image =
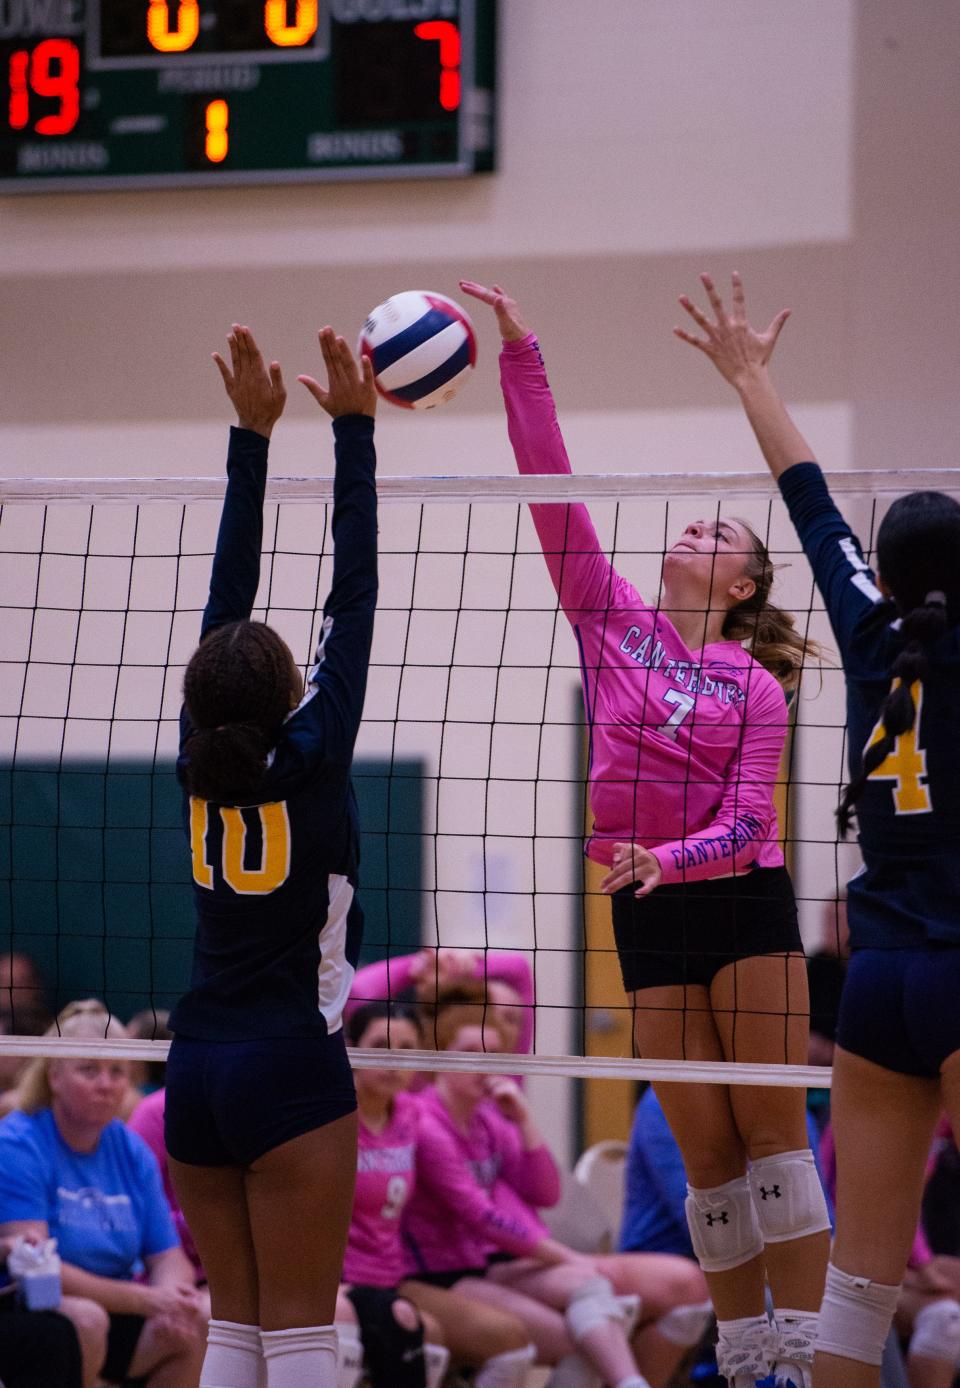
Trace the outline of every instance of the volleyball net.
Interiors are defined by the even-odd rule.
[[[380,481],[380,600],[355,772],[363,829],[361,896],[367,920],[363,962],[421,955],[421,975],[507,984],[530,1054],[510,1058],[478,1054],[462,1061],[478,1070],[677,1078],[674,1065],[634,1059],[630,1007],[622,990],[601,873],[585,862],[587,752],[577,647],[546,571],[527,503],[584,500],[613,565],[655,606],[665,551],[690,520],[739,516],[765,541],[777,570],[773,597],[825,651],[827,659],[804,672],[777,791],[779,824],[808,952],[843,953],[843,886],[860,863],[855,845],[837,842],[834,813],[846,775],[843,680],[819,596],[778,493],[764,474],[386,479]],[[188,983],[193,929],[189,858],[174,774],[183,668],[196,644],[223,495],[222,478],[155,480],[59,479],[0,481],[0,953],[27,953],[39,966],[55,1009],[76,997],[101,997],[121,1018],[169,1007]],[[311,659],[332,574],[331,480],[274,478],[268,482],[261,581],[254,616],[279,630],[304,668]],[[892,496],[923,486],[960,494],[958,471],[832,474],[833,493],[867,551]],[[27,1035],[26,1003],[10,987],[0,999],[0,1053],[89,1053],[92,1044]],[[449,1069],[450,1057],[377,1053],[376,1064]],[[106,1053],[162,1057],[164,1041],[102,1042]],[[759,1066],[769,1083],[824,1083],[823,1072],[788,1066],[780,1077]],[[679,1078],[720,1078],[706,1065]]]

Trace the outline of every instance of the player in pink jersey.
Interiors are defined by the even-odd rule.
[[[613,922],[624,982],[633,1004],[638,1053],[656,1058],[804,1063],[807,1045],[808,993],[793,890],[779,846],[773,796],[787,730],[785,691],[795,688],[808,644],[797,633],[792,618],[769,602],[773,568],[764,545],[741,520],[693,521],[663,557],[662,601],[653,608],[610,566],[583,505],[540,505],[530,508],[558,596],[578,641],[590,738],[590,792],[595,825],[586,853],[609,869],[601,886],[612,898]],[[708,1280],[719,1323],[718,1364],[727,1379],[744,1388],[777,1362],[779,1376],[807,1382],[829,1246],[829,1218],[807,1141],[802,1090],[659,1084],[657,1093],[684,1157],[689,1184],[687,1206],[692,1242]],[[537,340],[522,321],[516,303],[499,289],[462,281],[464,291],[494,307],[504,342],[500,366],[511,440],[522,473],[569,473],[570,469]],[[774,1326],[765,1314],[765,1280],[777,1311]]]
[[[416,1188],[405,1215],[404,1234],[411,1275],[521,1315],[543,1362],[559,1365],[552,1383],[596,1383],[596,1373],[613,1388],[647,1388],[627,1340],[636,1312],[636,1298],[618,1299],[609,1281],[597,1274],[589,1259],[551,1238],[534,1207],[557,1204],[561,1183],[554,1159],[535,1125],[520,1089],[513,1081],[472,1072],[440,1073],[435,1084],[419,1096],[421,1115]],[[496,1028],[475,1024],[468,1007],[452,1006],[437,1017],[438,1038],[443,1049],[480,1052],[501,1049]]]
[[[344,1323],[350,1313],[345,1303],[351,1303],[360,1322],[372,1388],[394,1388],[423,1381],[430,1388],[441,1379],[449,1355],[436,1342],[443,1341],[457,1362],[479,1366],[475,1382],[481,1388],[521,1388],[533,1353],[522,1320],[504,1311],[487,1307],[443,1289],[407,1280],[401,1236],[401,1217],[414,1188],[420,1115],[417,1100],[405,1092],[411,1078],[410,1072],[365,1068],[355,1071],[359,1116],[357,1183],[343,1272],[346,1295],[338,1298],[339,1339],[360,1372],[352,1326]],[[356,1010],[347,1022],[348,1041],[361,1048],[411,1049],[423,1045],[418,1020],[411,1009],[375,1001]],[[340,1388],[354,1388],[346,1362],[341,1369]],[[426,1331],[426,1363],[417,1364],[418,1348]]]
[[[374,962],[359,969],[355,975],[345,1013],[346,1018],[365,1001],[388,999],[431,1004],[441,990],[468,980],[484,984],[490,1017],[504,1035],[505,1050],[520,1054],[530,1053],[533,1044],[535,995],[533,973],[522,951],[475,950],[453,947],[425,947],[417,952]]]

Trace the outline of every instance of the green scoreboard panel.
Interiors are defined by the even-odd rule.
[[[463,175],[493,169],[496,0],[0,0],[0,192],[317,181],[328,179]]]

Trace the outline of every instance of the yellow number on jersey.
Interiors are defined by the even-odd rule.
[[[917,710],[912,728],[898,736],[891,751],[877,768],[870,773],[868,779],[895,781],[894,792],[895,811],[897,815],[930,813],[932,808],[928,786],[920,782],[927,777],[926,752],[917,744],[922,711],[923,690],[922,684],[918,679],[909,688]],[[865,753],[884,737],[883,723],[879,720],[866,744]],[[898,678],[892,685],[893,690],[901,683]]]
[[[223,826],[222,875],[227,884],[238,894],[267,894],[276,890],[287,879],[290,869],[290,826],[285,802],[273,802],[256,807],[260,819],[262,839],[261,860],[258,869],[244,868],[247,829],[241,810],[222,806],[219,810]],[[190,798],[191,843],[194,880],[201,886],[209,889],[213,888],[213,871],[206,854],[206,841],[208,826],[208,802],[197,797]]]

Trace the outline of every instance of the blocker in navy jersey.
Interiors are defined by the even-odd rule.
[[[405,408],[430,409],[452,398],[467,379],[475,364],[477,355],[476,338],[470,318],[457,303],[443,295],[428,291],[407,291],[393,296],[369,313],[358,342],[358,356],[368,356],[372,361],[377,391],[387,401]]]
[[[856,806],[864,869],[850,882],[847,907],[853,947],[897,948],[942,941],[960,945],[960,628],[954,626],[930,650],[928,676],[913,689],[916,717],[913,730],[897,739],[894,750],[869,778]],[[878,735],[880,708],[891,687],[891,669],[903,645],[894,605],[883,598],[855,536],[833,503],[818,465],[806,462],[787,468],[778,482],[825,602],[846,674],[850,769],[858,775],[865,749]]]
[[[356,895],[360,835],[349,771],[363,706],[377,592],[376,501],[372,416],[348,415],[333,421],[336,449],[333,520],[334,560],[332,588],[324,609],[321,637],[302,701],[287,719],[270,755],[255,804],[219,805],[184,793],[183,815],[192,855],[197,930],[190,992],[176,1005],[169,1024],[177,1035],[201,1040],[236,1041],[283,1037],[321,1037],[337,1032],[359,954],[362,918]],[[250,616],[258,587],[268,444],[262,435],[234,427],[230,439],[227,488],[201,639],[215,628]],[[183,709],[178,776],[186,788],[187,744],[195,730]]]

